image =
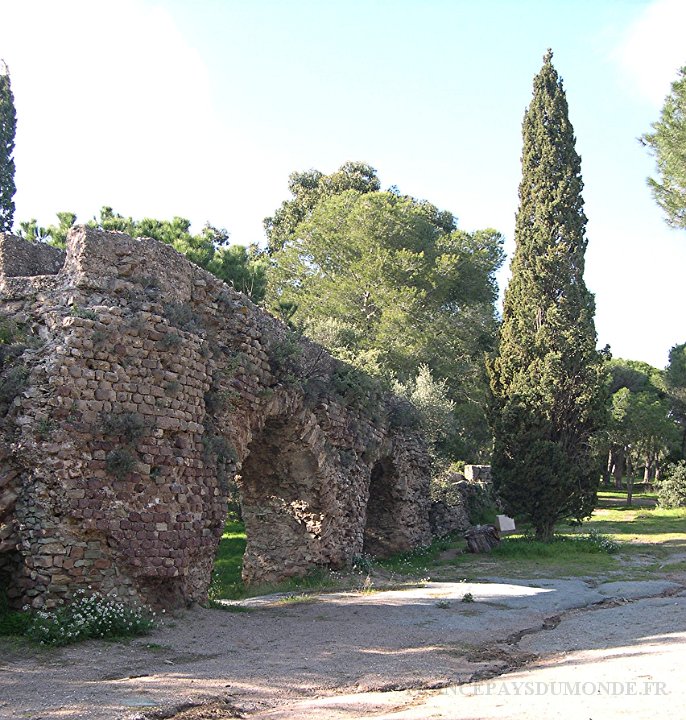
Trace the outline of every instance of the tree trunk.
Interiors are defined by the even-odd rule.
[[[631,506],[632,504],[633,487],[634,481],[634,477],[627,475],[627,506]]]
[[[626,455],[626,470],[627,498],[627,505],[631,507],[632,501],[633,485],[634,481],[633,474],[633,469],[630,455]]]
[[[622,478],[624,473],[625,463],[625,452],[623,447],[616,447],[614,454],[614,462],[613,471],[616,488],[622,490]]]
[[[613,465],[613,456],[612,447],[609,448],[608,454],[607,461],[603,470],[602,477],[602,481],[604,486],[609,486],[611,481],[611,476]]]
[[[541,519],[541,523],[535,524],[535,535],[536,539],[545,542],[549,542],[553,539],[554,531],[554,523],[546,522]]]
[[[657,453],[651,452],[647,461],[644,473],[644,482],[646,485],[646,489],[652,490],[652,485],[655,480],[657,471]]]

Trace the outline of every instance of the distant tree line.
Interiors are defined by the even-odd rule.
[[[604,481],[621,489],[626,482],[630,503],[634,480],[640,478],[646,483],[651,484],[658,480],[669,463],[685,457],[686,447],[686,344],[673,346],[667,370],[661,370],[639,361],[613,359],[608,362],[609,378],[609,418],[604,433],[598,436],[598,449],[606,458],[603,470]]]

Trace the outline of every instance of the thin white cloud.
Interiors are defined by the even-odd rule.
[[[683,40],[686,27],[686,0],[656,0],[645,8],[628,28],[612,55],[625,75],[625,80],[628,87],[652,104],[659,107],[670,90],[670,85],[676,78],[677,70],[686,64],[686,45]]]

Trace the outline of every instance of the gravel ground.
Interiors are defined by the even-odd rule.
[[[494,578],[488,583],[428,583],[421,588],[367,593],[334,593],[305,602],[275,598],[249,602],[244,612],[196,608],[170,619],[150,636],[121,644],[94,642],[39,653],[0,645],[0,718],[126,720],[231,718],[351,718],[355,717],[442,718],[590,718],[593,701],[603,706],[603,718],[644,716],[612,714],[625,705],[631,711],[669,701],[686,708],[677,673],[683,675],[686,592],[681,582],[659,581],[599,584],[581,579],[510,581]],[[551,694],[558,680],[585,682],[664,682],[660,696],[633,695],[623,686],[614,693],[559,697]],[[516,695],[514,683],[540,679],[539,693]],[[553,706],[569,714],[550,714]]]

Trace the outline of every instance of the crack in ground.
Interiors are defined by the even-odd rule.
[[[649,595],[634,598],[614,597],[607,598],[582,607],[570,609],[562,613],[545,618],[541,624],[531,628],[527,628],[508,635],[503,642],[491,644],[477,651],[464,655],[469,662],[478,662],[501,661],[501,664],[479,670],[474,673],[464,682],[456,683],[460,685],[467,685],[502,676],[526,666],[538,659],[539,655],[518,650],[510,651],[502,649],[502,645],[515,646],[526,636],[556,629],[564,619],[584,613],[613,608],[646,599],[658,597],[671,597],[680,595],[686,591],[686,585],[680,584],[679,587],[669,588],[656,595]]]

